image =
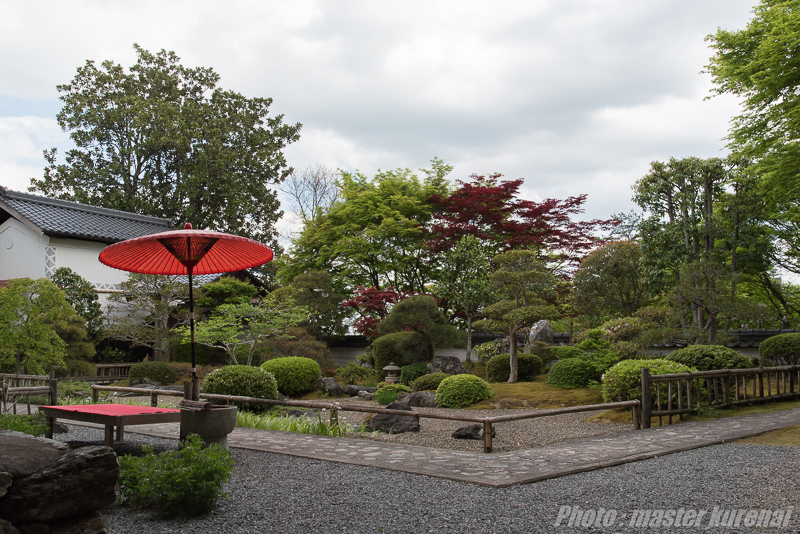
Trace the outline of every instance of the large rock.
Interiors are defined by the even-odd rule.
[[[0,498],[6,494],[8,488],[12,483],[13,478],[11,474],[6,472],[0,472]]]
[[[115,486],[119,473],[116,455],[110,447],[90,446],[66,451],[60,451],[59,457],[53,462],[26,476],[15,476],[5,496],[0,499],[0,516],[22,530],[24,525],[35,523],[59,525],[67,521],[89,515],[113,503],[116,499]],[[28,467],[31,463],[10,461],[5,448],[2,454],[5,464]],[[19,438],[21,443],[38,447],[33,440]],[[0,433],[7,442],[8,437]],[[16,467],[16,472],[20,473],[21,469]],[[30,455],[30,450],[22,454]]]
[[[419,392],[413,392],[403,397],[401,403],[413,407],[427,407],[431,408],[436,407],[435,401],[436,397],[435,392],[429,391],[423,391]]]
[[[359,385],[348,384],[343,387],[344,392],[350,396],[359,396],[361,391],[365,391],[369,393],[375,393],[376,387],[365,386]]]
[[[19,432],[0,432],[0,472],[7,472],[15,479],[21,479],[41,470],[57,461],[70,448],[67,444],[43,438],[36,438],[30,435]]]
[[[364,390],[358,392],[358,397],[364,400],[370,401],[374,399],[375,398],[375,394]]]
[[[462,374],[469,374],[457,356],[437,356],[427,365],[428,371],[431,374],[441,372],[453,375]]]
[[[450,436],[455,439],[464,439],[483,440],[485,436],[483,425],[477,423],[472,425],[459,428]],[[496,437],[496,430],[493,426],[492,431],[492,438]]]
[[[7,521],[0,519],[0,534],[20,534],[20,531],[14,527],[14,525]]]
[[[317,385],[320,390],[332,397],[340,397],[345,395],[345,393],[333,377],[324,377],[319,379],[318,380]]]
[[[533,347],[535,342],[538,341],[550,345],[554,345],[554,336],[550,322],[547,320],[540,320],[531,327],[527,338],[526,347],[528,347],[527,353]]]
[[[390,414],[377,414],[370,419],[366,426],[371,431],[380,431],[386,433],[396,434],[408,432],[420,432],[419,418],[416,416],[406,416]],[[406,404],[396,401],[386,406],[386,409],[393,410],[414,411]]]

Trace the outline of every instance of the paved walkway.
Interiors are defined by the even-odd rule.
[[[227,438],[230,447],[276,453],[387,469],[432,476],[492,487],[505,487],[598,469],[734,440],[789,426],[800,424],[800,407],[789,410],[724,418],[711,421],[686,423],[564,442],[539,448],[488,454],[481,452],[474,453],[350,438],[332,438],[285,432],[237,428]],[[164,438],[178,439],[179,423],[127,426],[126,431]],[[476,450],[481,451],[482,441],[475,441]]]

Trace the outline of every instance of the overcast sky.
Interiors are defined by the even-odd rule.
[[[286,123],[303,123],[300,141],[286,149],[287,161],[296,168],[319,164],[372,174],[380,169],[425,167],[433,156],[456,166],[451,179],[494,172],[525,180],[523,196],[535,200],[587,193],[586,217],[600,218],[631,209],[631,185],[648,171],[650,161],[686,156],[723,157],[729,120],[739,110],[736,100],[726,96],[704,101],[711,87],[709,74],[700,74],[712,54],[703,38],[719,28],[744,28],[757,0],[561,0],[416,2],[320,1],[73,1],[4,0],[0,5],[0,185],[25,192],[31,177],[42,176],[42,149],[56,146],[62,154],[71,144],[54,119],[60,107],[56,85],[69,82],[85,60],[112,60],[127,67],[135,63],[134,42],[152,51],[173,49],[187,66],[210,66],[221,75],[220,86],[253,97],[273,97],[272,112],[284,114]]]

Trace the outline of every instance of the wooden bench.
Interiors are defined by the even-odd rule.
[[[47,415],[50,428],[47,437],[52,439],[54,425],[57,419],[64,419],[101,424],[105,426],[105,446],[113,447],[113,431],[116,426],[118,442],[124,440],[124,426],[129,425],[176,422],[180,422],[180,409],[175,409],[148,407],[119,404],[98,404],[94,405],[42,406],[38,409]]]

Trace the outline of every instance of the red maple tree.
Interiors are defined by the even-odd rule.
[[[342,303],[342,307],[354,309],[361,317],[352,325],[355,331],[367,337],[376,338],[380,335],[377,330],[378,323],[388,315],[390,306],[412,295],[411,293],[391,287],[380,289],[374,286],[369,288],[359,285],[354,297]]]

